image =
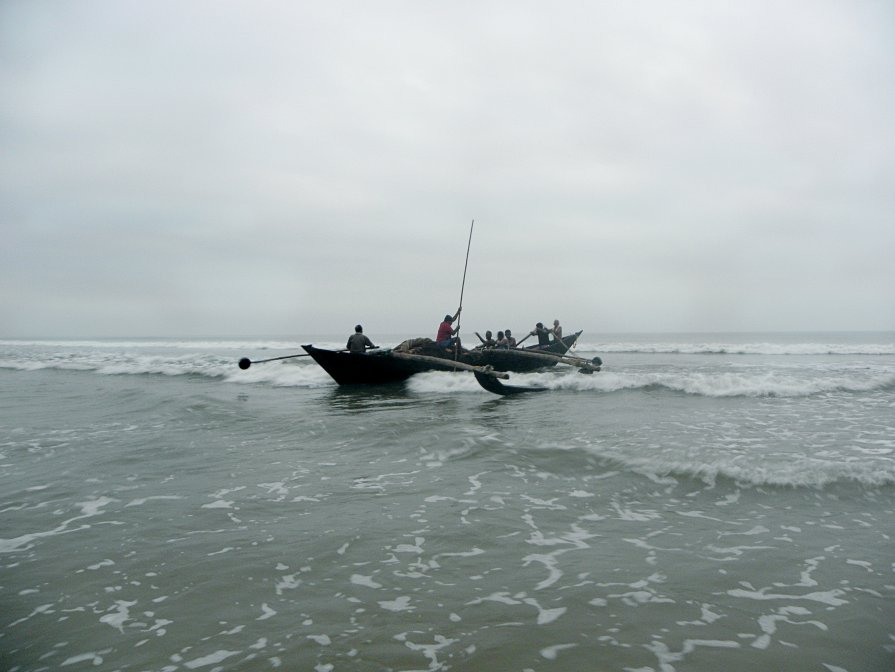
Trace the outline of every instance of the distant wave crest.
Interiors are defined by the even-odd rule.
[[[224,340],[212,339],[105,339],[55,340],[0,340],[0,347],[13,348],[51,348],[67,350],[87,349],[116,351],[142,349],[158,349],[196,351],[227,350],[252,351],[275,349],[298,349],[297,342],[265,339]]]
[[[895,343],[865,343],[861,344],[847,343],[774,343],[766,342],[744,343],[682,343],[664,342],[644,343],[622,342],[608,342],[606,343],[581,343],[577,348],[577,353],[656,354],[710,355],[770,355],[774,356],[795,355],[895,355]]]

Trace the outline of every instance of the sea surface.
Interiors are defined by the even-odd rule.
[[[510,383],[547,385],[549,392],[498,398],[481,389],[469,373],[427,373],[398,386],[340,389],[307,357],[237,367],[236,361],[296,354],[302,342],[341,349],[346,337],[0,341],[0,670],[81,670],[516,671],[895,671],[895,332],[816,334],[584,334],[575,354],[604,359],[603,371],[589,376],[567,367],[512,377]]]

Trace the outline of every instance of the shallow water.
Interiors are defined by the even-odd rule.
[[[3,669],[204,670],[601,670],[886,670],[895,668],[895,585],[892,536],[895,505],[895,348],[891,334],[830,337],[647,337],[594,339],[579,346],[579,355],[600,354],[607,366],[593,377],[570,371],[513,376],[513,384],[544,383],[553,391],[510,398],[493,397],[466,374],[424,374],[403,385],[363,390],[338,389],[314,364],[300,358],[237,370],[235,360],[289,354],[289,342],[1,342],[0,355],[0,659]]]

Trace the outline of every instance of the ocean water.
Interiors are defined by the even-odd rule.
[[[895,670],[895,333],[840,334],[584,335],[576,354],[603,357],[604,371],[588,377],[570,369],[512,376],[511,384],[546,384],[548,392],[501,398],[483,391],[469,374],[429,373],[393,387],[341,390],[309,358],[297,358],[237,369],[239,357],[260,359],[299,352],[299,342],[343,348],[344,338],[225,340],[0,341],[0,670],[274,670],[702,671],[807,670],[826,672]]]

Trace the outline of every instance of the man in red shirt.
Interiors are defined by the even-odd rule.
[[[450,347],[459,342],[459,338],[454,338],[454,335],[458,333],[460,327],[454,328],[452,326],[453,322],[457,320],[461,311],[459,307],[454,316],[446,315],[443,321],[439,326],[436,337],[436,346],[445,348]]]

